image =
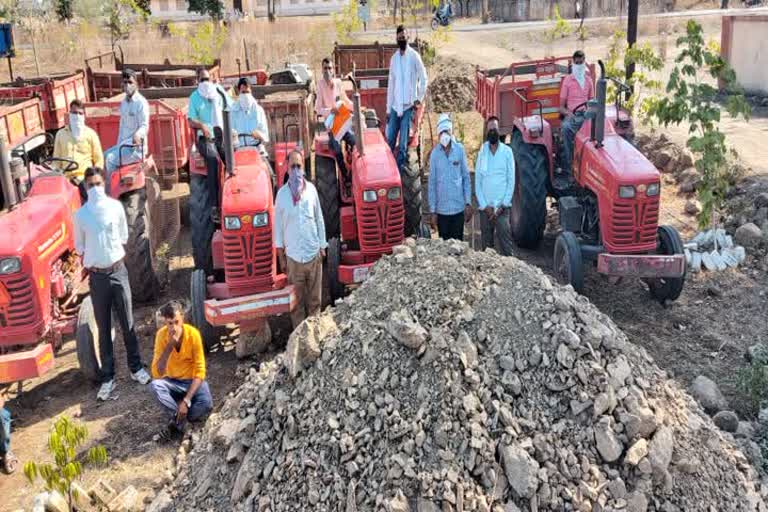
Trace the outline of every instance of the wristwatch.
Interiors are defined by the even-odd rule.
[[[185,404],[186,404],[188,408],[192,408],[191,407],[192,404],[190,399],[186,398],[183,399],[183,400]]]

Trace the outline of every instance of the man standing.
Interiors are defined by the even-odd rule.
[[[316,116],[325,118],[338,113],[337,106],[337,102],[341,101],[351,110],[353,107],[344,90],[340,79],[334,77],[334,69],[333,64],[328,57],[322,59],[323,74],[323,78],[317,82],[317,86],[315,108]],[[329,129],[329,146],[334,153],[336,158],[337,164],[343,176],[347,177],[348,171],[343,156],[342,148],[340,142],[334,137],[333,133]],[[356,143],[354,133],[350,130],[343,135],[342,139],[350,150]]]
[[[77,163],[79,167],[66,173],[67,178],[72,182],[77,184],[80,191],[81,199],[84,203],[88,197],[83,178],[86,169],[90,167],[104,167],[104,159],[101,143],[98,136],[94,130],[85,125],[85,109],[82,101],[75,99],[70,103],[69,120],[68,125],[58,131],[55,138],[53,157],[69,159]],[[67,163],[58,163],[59,168],[66,169]]]
[[[212,411],[213,403],[211,393],[206,379],[206,366],[203,345],[200,333],[196,328],[184,322],[183,310],[180,303],[174,301],[164,305],[160,312],[166,324],[156,334],[152,367],[153,380],[149,390],[169,417],[169,422],[164,434],[171,438],[183,435],[187,420],[196,421],[204,418]]]
[[[0,457],[3,471],[7,474],[12,474],[16,469],[18,464],[18,460],[11,451],[10,447],[11,437],[11,415],[9,410],[4,407],[4,399],[0,395]]]
[[[149,108],[148,102],[137,90],[138,85],[135,71],[126,68],[122,74],[124,97],[120,106],[120,120],[117,144],[106,151],[104,156],[107,174],[107,185],[111,175],[119,166],[123,166],[141,161],[148,152]]]
[[[77,253],[83,256],[83,264],[89,274],[90,293],[99,334],[99,350],[101,362],[101,386],[96,398],[100,400],[107,400],[115,387],[112,331],[112,312],[114,311],[120,324],[126,349],[127,360],[132,379],[143,385],[149,383],[150,378],[142,363],[133,319],[131,293],[128,274],[124,261],[125,254],[124,245],[128,240],[128,227],[122,203],[106,195],[101,169],[91,167],[85,171],[85,180],[88,191],[88,201],[75,213],[75,246]]]
[[[515,184],[515,164],[512,149],[499,141],[499,119],[493,115],[487,122],[486,141],[481,148],[477,158],[475,169],[475,191],[480,212],[481,233],[483,250],[494,246],[497,238],[499,251],[502,255],[509,256],[513,254],[513,242],[509,215]]]
[[[213,84],[208,69],[201,69],[198,73],[198,88],[190,97],[189,102],[188,117],[190,126],[197,131],[196,146],[198,153],[206,160],[208,192],[214,199],[214,204],[212,208],[212,217],[215,223],[219,223],[219,157],[223,163],[225,159],[225,153],[223,145],[223,112],[222,93],[227,102],[227,106],[231,106],[230,97],[219,84]]]
[[[398,140],[398,133],[402,140],[399,145],[399,152],[395,155],[399,168],[406,162],[408,141],[410,130],[415,108],[419,107],[425,96],[428,82],[426,70],[418,52],[408,45],[408,35],[404,26],[400,25],[396,31],[398,49],[393,55],[390,61],[387,95],[387,110],[388,114],[387,129],[387,138],[389,146],[394,153]]]
[[[439,236],[444,240],[452,239],[463,240],[464,227],[465,221],[471,219],[472,214],[471,197],[471,184],[464,146],[454,139],[452,133],[452,123],[448,114],[441,114],[437,124],[437,130],[439,134],[439,145],[434,147],[430,155],[430,172],[428,180],[428,196],[433,226],[437,226]]]
[[[572,165],[575,137],[584,122],[586,108],[581,108],[575,113],[573,110],[594,97],[594,85],[592,79],[587,73],[585,61],[585,55],[581,50],[577,50],[572,56],[571,74],[565,77],[562,82],[560,92],[560,114],[565,117],[561,125],[562,145],[561,170],[572,177]]]
[[[313,184],[305,180],[304,175],[302,154],[294,150],[289,155],[289,181],[279,189],[275,202],[274,244],[277,249],[282,268],[286,269],[289,282],[294,285],[297,297],[297,307],[291,314],[294,329],[308,316],[316,314],[320,310],[322,295],[322,263],[327,245],[324,222],[318,195]]]

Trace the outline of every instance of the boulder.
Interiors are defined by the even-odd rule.
[[[517,445],[506,445],[501,450],[501,454],[508,483],[519,497],[524,498],[530,498],[535,494],[538,487],[538,476],[539,466],[538,462],[531,457],[526,450]]]
[[[747,248],[757,247],[763,240],[763,235],[761,229],[753,223],[749,222],[749,223],[744,224],[737,229],[734,235],[734,240],[737,244]]]
[[[728,432],[735,433],[739,426],[739,419],[735,412],[731,411],[719,411],[713,418],[715,425],[722,430]]]
[[[699,214],[702,210],[702,206],[699,201],[695,199],[691,199],[686,202],[684,209],[687,214],[695,216]]]
[[[609,463],[614,462],[619,459],[623,451],[623,444],[618,438],[611,426],[609,417],[605,416],[594,426],[594,436],[598,452],[604,461]]]
[[[694,381],[691,387],[691,393],[708,414],[715,414],[720,411],[728,408],[728,403],[716,384],[710,379],[704,376],[699,376]]]

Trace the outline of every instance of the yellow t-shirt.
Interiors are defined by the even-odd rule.
[[[58,130],[55,139],[53,156],[55,157],[71,159],[78,163],[78,169],[67,174],[68,178],[75,178],[82,179],[87,168],[93,166],[103,168],[104,164],[104,159],[101,144],[98,136],[94,130],[89,127],[84,127],[80,139],[75,139],[68,126]],[[61,162],[59,165],[63,170],[67,165]]]
[[[205,357],[201,335],[196,328],[188,324],[184,323],[180,350],[173,349],[168,359],[165,374],[160,374],[157,367],[159,360],[169,340],[167,325],[158,330],[155,340],[154,355],[151,369],[153,377],[157,379],[166,377],[176,379],[187,380],[197,378],[204,380],[206,375]]]

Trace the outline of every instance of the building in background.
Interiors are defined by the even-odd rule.
[[[346,0],[275,0],[276,16],[294,16],[336,13],[346,4]],[[160,19],[181,20],[194,20],[200,19],[204,17],[188,11],[188,2],[184,0],[151,0],[151,8],[152,16]],[[267,0],[224,0],[225,13],[231,15],[236,12],[240,12],[249,16],[267,17]]]
[[[722,21],[721,46],[721,55],[736,73],[737,81],[748,94],[768,95],[768,30],[768,15],[761,13],[752,13],[750,14],[728,14],[723,16]]]

